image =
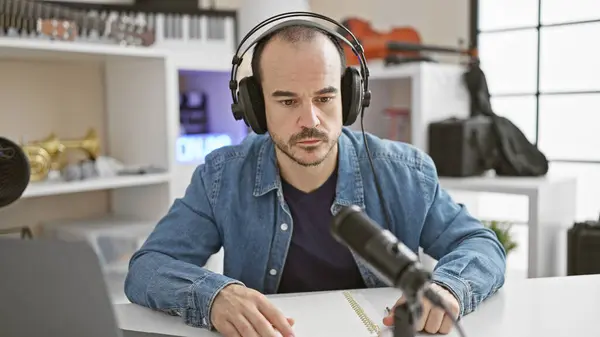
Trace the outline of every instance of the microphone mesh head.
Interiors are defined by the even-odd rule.
[[[353,205],[348,207],[343,207],[337,215],[333,219],[331,227],[331,233],[337,240],[356,252],[360,255],[364,253],[365,246],[368,241],[380,234],[380,228],[357,206]]]
[[[30,167],[26,156],[22,149],[15,143],[5,138],[0,137],[0,208],[8,205],[20,198],[29,183],[30,175]]]

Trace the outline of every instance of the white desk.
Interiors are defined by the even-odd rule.
[[[528,227],[528,277],[533,278],[537,277],[560,276],[566,275],[566,230],[574,224],[576,211],[577,182],[575,178],[567,177],[484,177],[462,178],[450,178],[442,177],[440,181],[441,186],[448,191],[482,192],[521,195],[528,197],[529,202]]]
[[[597,321],[600,316],[600,275],[588,276],[544,278],[522,280],[508,284],[495,295],[482,304],[476,311],[464,317],[461,321],[468,337],[600,337],[600,325]],[[173,317],[131,304],[116,305],[116,314],[121,328],[127,336],[150,336],[209,337],[218,335],[202,329],[187,326],[177,317]],[[380,302],[383,309],[390,301],[397,297],[398,291],[393,288],[359,290],[373,302]],[[459,337],[454,330],[447,337]],[[313,307],[306,310],[319,310]]]

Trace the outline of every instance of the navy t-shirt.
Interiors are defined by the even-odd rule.
[[[292,238],[278,289],[278,293],[303,292],[364,288],[365,285],[355,261],[348,248],[335,240],[330,233],[330,225],[332,220],[331,207],[335,199],[337,178],[336,172],[321,187],[310,193],[306,193],[297,189],[286,182],[282,181],[284,196],[292,215],[293,227]]]

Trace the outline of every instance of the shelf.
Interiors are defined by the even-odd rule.
[[[222,47],[214,49],[202,49],[186,45],[179,49],[160,44],[149,47],[128,46],[80,41],[58,41],[0,36],[0,69],[2,73],[0,84],[0,100],[3,104],[0,115],[11,122],[0,125],[0,135],[10,139],[42,140],[52,132],[62,139],[79,140],[90,127],[96,130],[101,147],[101,155],[134,165],[167,168],[169,173],[159,174],[119,176],[69,182],[31,182],[22,196],[25,202],[17,204],[3,212],[3,223],[21,223],[30,224],[74,218],[81,219],[103,214],[133,216],[154,222],[166,214],[174,199],[185,192],[197,164],[179,163],[175,161],[176,142],[180,134],[178,70],[202,70],[203,74],[196,74],[209,90],[216,83],[220,83],[216,99],[210,100],[211,110],[222,111],[221,97],[228,95],[227,87],[233,43],[219,42]],[[214,45],[211,40],[202,46]]]
[[[376,79],[376,80],[385,79],[395,79],[410,78],[417,75],[419,73],[422,63],[410,63],[401,65],[397,65],[385,66],[382,62],[376,61],[372,61],[368,63],[370,78],[371,80]]]
[[[51,182],[31,183],[25,191],[22,198],[26,198],[46,196],[92,191],[113,189],[138,186],[151,185],[169,182],[171,177],[170,174],[148,174],[136,176],[121,176],[106,178],[91,179],[82,181],[66,182]]]
[[[166,52],[151,48],[128,46],[127,47],[116,45],[96,43],[59,41],[0,37],[0,58],[34,59],[43,60],[53,59],[58,60],[105,60],[111,58],[165,58]]]
[[[193,52],[185,51],[174,53],[170,56],[177,69],[188,71],[216,71],[229,73],[231,70],[231,59],[214,57],[214,53],[208,52],[205,50],[199,50]]]
[[[423,62],[405,63],[407,64],[385,66],[382,61],[372,61],[368,63],[370,78],[372,80],[408,79],[418,76],[426,69],[435,71],[437,73],[444,73],[449,72],[451,75],[457,71],[463,71],[463,66],[458,64],[446,63]]]
[[[481,192],[507,194],[526,195],[536,195],[540,189],[552,185],[573,183],[574,178],[565,176],[522,177],[494,176],[489,176],[465,177],[464,178],[456,177],[440,177],[439,182],[442,187],[449,190],[456,190],[474,192]]]

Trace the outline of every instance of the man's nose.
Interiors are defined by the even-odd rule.
[[[312,102],[305,105],[300,109],[302,109],[300,113],[299,122],[300,126],[306,128],[314,128],[320,124],[318,117],[318,110]]]

